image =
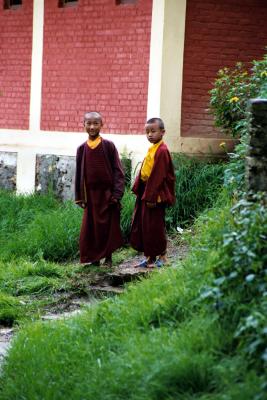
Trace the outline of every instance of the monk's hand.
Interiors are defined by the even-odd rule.
[[[76,203],[79,207],[85,209],[86,207],[86,203],[84,202],[79,202],[77,203]]]
[[[149,208],[155,208],[156,207],[156,203],[152,202],[146,202],[146,206]]]
[[[109,201],[111,205],[116,204],[118,204],[118,199],[116,199],[116,198],[112,196],[110,199],[110,201]]]
[[[120,210],[121,208],[121,206],[120,201],[116,198],[112,196],[109,203],[111,206],[117,206]]]

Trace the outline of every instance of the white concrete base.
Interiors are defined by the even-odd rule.
[[[50,154],[75,156],[77,147],[82,143],[88,139],[87,133],[63,132],[48,132],[42,131],[32,134],[30,131],[0,130],[0,152],[17,152],[17,189],[18,193],[30,193],[34,191],[35,183],[35,170],[36,154]],[[144,157],[147,151],[149,144],[145,135],[128,135],[102,134],[103,137],[114,142],[120,154],[125,154],[132,159],[132,163],[133,171],[135,171],[137,166]]]
[[[17,189],[18,193],[30,193],[34,191],[35,185],[35,170],[36,154],[50,154],[75,156],[77,147],[87,139],[87,133],[63,132],[50,132],[42,131],[33,134],[28,131],[0,130],[0,152],[17,152]],[[172,143],[168,143],[168,133],[165,140],[172,152],[181,152],[186,154],[206,157],[209,156],[222,156],[231,151],[236,141],[229,139],[201,138],[179,137]],[[132,169],[135,174],[138,170],[138,166],[143,159],[150,145],[145,135],[127,135],[103,134],[102,136],[114,142],[120,154],[125,154],[132,159]],[[226,146],[219,146],[223,141]]]
[[[184,137],[179,137],[177,144],[178,152],[184,153],[190,155],[194,155],[200,157],[209,157],[213,156],[218,157],[222,157],[226,155],[226,153],[231,152],[238,141],[233,139],[223,138],[206,138]]]

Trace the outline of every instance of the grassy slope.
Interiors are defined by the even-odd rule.
[[[213,279],[212,268],[218,257],[216,247],[220,245],[221,235],[226,225],[232,222],[227,204],[204,214],[196,228],[197,234],[192,245],[193,251],[186,261],[172,268],[155,272],[151,278],[129,288],[123,296],[103,301],[82,315],[70,320],[53,323],[36,323],[29,326],[22,331],[13,344],[2,375],[0,398],[4,400],[27,399],[57,400],[64,399],[136,399],[140,400],[165,399],[216,399],[220,400],[235,399],[252,399],[258,388],[260,380],[253,371],[249,371],[246,361],[233,351],[231,326],[222,327],[217,318],[217,313],[201,300],[200,294]]]

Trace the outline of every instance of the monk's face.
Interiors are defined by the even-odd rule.
[[[87,113],[89,114],[85,114],[84,123],[85,130],[88,134],[89,135],[89,139],[93,140],[97,138],[99,135],[102,125],[102,119],[97,114],[93,113]]]
[[[153,122],[155,123],[149,123],[145,125],[145,129],[148,141],[153,144],[155,144],[159,142],[162,138],[165,132],[164,130],[159,127],[158,122]]]

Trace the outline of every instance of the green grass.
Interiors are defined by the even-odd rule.
[[[201,310],[196,300],[200,289],[207,277],[200,271],[195,271],[186,264],[186,268],[169,269],[162,273],[155,273],[151,280],[146,280],[135,286],[131,285],[127,293],[119,298],[103,302],[76,318],[55,323],[36,323],[23,330],[12,346],[2,379],[3,390],[1,394],[3,400],[20,398],[29,399],[39,398],[46,399],[126,399],[175,399],[224,398],[223,393],[235,390],[236,385],[240,386],[238,393],[240,397],[246,378],[244,360],[223,353],[225,342],[231,340],[229,332],[223,330],[214,315]],[[253,376],[254,388],[259,379]]]
[[[95,295],[90,288],[90,284],[94,281],[96,276],[102,277],[106,272],[103,268],[95,267],[86,268],[78,263],[60,263],[48,262],[41,258],[33,262],[30,259],[20,258],[9,260],[9,262],[0,260],[0,324],[7,326],[25,323],[26,321],[39,319],[41,315],[45,313],[47,309],[61,304],[70,302],[72,297],[84,297],[89,300],[94,299]],[[136,252],[129,248],[124,248],[117,251],[113,254],[113,265],[116,265],[136,254]]]
[[[77,250],[73,244],[77,238],[80,224],[81,210],[69,203],[61,204],[48,197],[16,198],[4,193],[0,209],[3,210],[18,199],[20,206],[16,205],[5,214],[0,213],[0,225],[6,233],[0,233],[0,242],[3,247],[0,257],[0,320],[6,325],[20,324],[22,327],[13,342],[0,378],[0,400],[20,399],[67,400],[123,400],[127,398],[135,400],[241,400],[264,400],[263,391],[264,376],[238,346],[234,335],[239,316],[234,313],[223,319],[219,303],[210,305],[205,295],[214,282],[214,269],[218,273],[222,252],[223,236],[233,224],[233,217],[230,211],[232,203],[226,192],[221,193],[219,200],[214,197],[221,184],[221,164],[213,170],[191,159],[184,168],[180,158],[176,163],[176,173],[180,176],[176,187],[178,199],[177,207],[167,217],[178,225],[182,220],[185,225],[202,208],[212,208],[201,215],[193,226],[194,236],[188,238],[192,250],[186,260],[168,268],[156,270],[150,277],[136,284],[130,284],[123,295],[99,301],[74,318],[53,322],[36,322],[47,307],[56,306],[62,296],[70,294],[90,295],[89,285],[94,273],[99,274],[99,269],[87,271],[75,262]],[[134,198],[128,189],[122,202],[126,213],[121,217],[125,233],[129,232],[129,214],[133,207]],[[114,254],[114,264],[119,263],[134,253],[126,248]],[[50,260],[68,260],[63,265]],[[197,202],[202,207],[196,208]]]
[[[135,285],[130,284],[126,293],[118,297],[102,301],[75,318],[51,323],[36,323],[28,325],[15,339],[6,362],[0,382],[2,386],[1,399],[67,399],[72,400],[82,399],[121,400],[127,398],[137,400],[171,399],[192,400],[212,400],[253,399],[259,392],[264,379],[248,363],[244,355],[237,352],[233,341],[233,325],[222,323],[216,310],[207,304],[201,296],[206,287],[214,281],[213,268],[218,256],[216,250],[220,243],[225,226],[230,223],[230,203],[224,195],[219,206],[202,215],[195,226],[195,237],[191,240],[192,251],[186,260],[172,268],[154,271],[150,279],[145,279]]]
[[[22,373],[17,373],[15,386],[6,376],[4,380],[9,398],[16,398],[16,391],[24,398],[36,398],[40,392],[43,399],[51,399],[55,392],[58,400],[64,396],[70,399],[87,398],[105,399],[142,398],[159,398],[168,390],[170,395],[181,391],[200,393],[208,388],[212,389],[213,374],[209,372],[213,357],[212,354],[206,354],[207,342],[217,348],[221,338],[213,334],[212,326],[217,323],[210,317],[192,319],[192,306],[189,301],[196,292],[192,287],[186,287],[183,282],[186,272],[182,269],[175,271],[170,269],[162,274],[155,274],[151,281],[145,281],[136,286],[131,286],[127,294],[112,301],[104,301],[91,311],[76,319],[55,324],[35,324],[24,331],[13,345],[8,365],[15,363],[19,371],[23,359],[24,364]]]
[[[1,305],[0,318],[0,325],[9,326],[25,323],[26,321],[39,319],[47,306],[54,304],[55,300],[54,295],[56,294],[59,300],[61,295],[68,292],[70,293],[76,290],[75,286],[72,282],[70,276],[70,271],[75,272],[75,266],[69,265],[68,270],[56,264],[48,263],[43,260],[33,262],[21,259],[6,262],[0,261],[0,300]]]
[[[16,320],[20,318],[22,314],[22,306],[19,300],[19,299],[16,298],[10,295],[3,293],[0,292],[0,325],[8,326],[12,326]]]

